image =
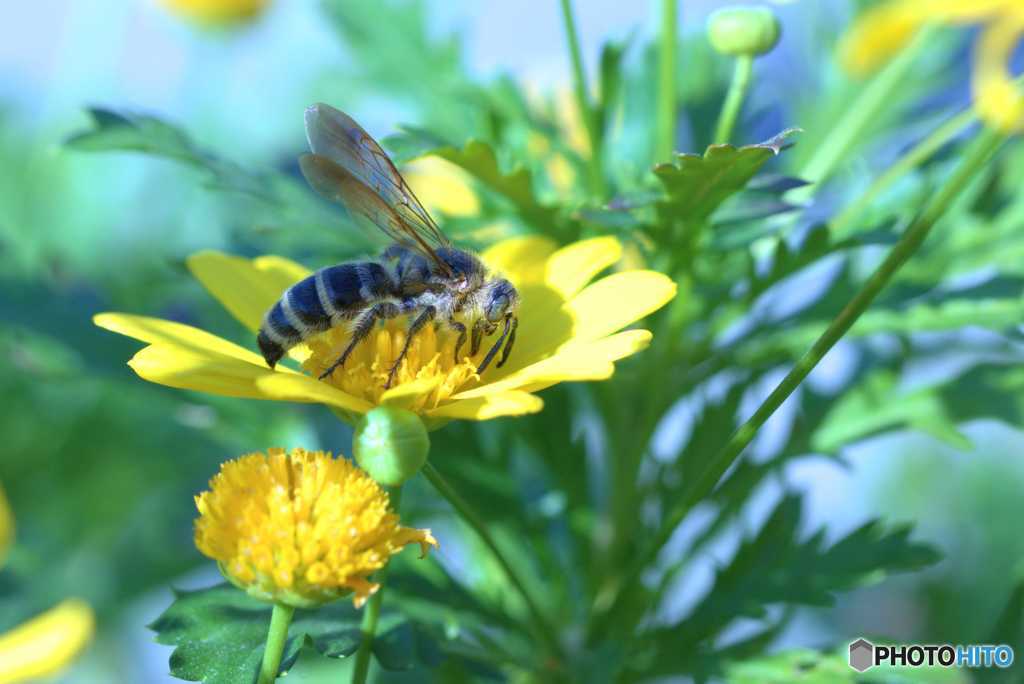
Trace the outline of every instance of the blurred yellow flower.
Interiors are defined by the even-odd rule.
[[[223,26],[240,23],[253,19],[259,15],[269,4],[269,0],[161,0],[162,4],[173,12],[190,20],[210,26]]]
[[[1024,3],[1020,0],[893,0],[869,10],[863,14],[843,40],[840,47],[840,60],[850,72],[861,75],[870,72],[894,56],[925,24],[982,24],[983,29],[975,50],[972,83],[975,105],[979,114],[987,123],[1004,131],[1017,132],[1024,130],[1024,94],[1012,81],[1008,63],[1015,46],[1024,38]]]
[[[7,632],[0,635],[0,684],[13,684],[52,676],[60,672],[76,658],[92,638],[95,625],[94,615],[89,605],[78,599],[67,599],[56,606]],[[8,547],[13,538],[13,520],[6,498],[0,488],[0,565],[6,557]]]
[[[479,212],[480,206],[477,196],[471,188],[468,174],[447,160],[434,156],[429,156],[407,163],[403,169],[403,176],[425,208],[432,214],[439,213],[443,215],[455,217],[474,216]]]
[[[195,544],[202,553],[218,561],[221,571],[231,582],[258,598],[297,607],[314,607],[351,593],[357,609],[379,588],[367,576],[384,567],[390,558],[411,543],[419,543],[423,558],[429,546],[438,546],[430,531],[401,527],[398,516],[389,510],[388,494],[366,473],[346,459],[297,448],[288,453],[281,449],[269,449],[266,455],[257,452],[223,464],[219,473],[210,482],[210,490],[195,497],[200,516],[195,523]]]
[[[521,294],[520,321],[515,349],[505,366],[489,368],[481,378],[475,371],[487,345],[475,356],[454,361],[455,335],[428,327],[416,336],[391,388],[384,390],[388,371],[404,342],[406,321],[394,318],[363,341],[347,363],[322,382],[316,379],[337,357],[348,336],[343,330],[330,330],[289,352],[309,374],[298,372],[282,364],[271,370],[260,355],[200,329],[178,323],[120,313],[103,313],[94,318],[96,325],[150,343],[128,362],[140,377],[159,384],[229,396],[326,404],[349,421],[382,404],[414,411],[432,429],[452,419],[480,420],[539,411],[544,403],[532,393],[563,381],[602,380],[613,375],[615,361],[645,348],[652,337],[648,330],[620,330],[663,306],[675,296],[676,285],[663,274],[645,270],[621,271],[590,283],[595,276],[618,261],[622,253],[621,243],[610,237],[589,239],[559,249],[547,238],[529,237],[503,241],[481,254],[486,264],[512,281]],[[215,252],[200,252],[187,261],[192,273],[247,329],[256,332],[264,315],[288,287],[310,274],[307,269],[283,258],[268,255],[251,260]]]

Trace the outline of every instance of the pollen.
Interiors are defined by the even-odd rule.
[[[421,558],[436,541],[429,531],[402,527],[396,514],[389,508],[388,494],[362,470],[346,459],[296,448],[289,452],[279,449],[246,455],[222,465],[220,472],[210,481],[210,489],[195,498],[200,515],[195,522],[195,543],[200,552],[216,560],[226,578],[256,598],[308,609],[350,594],[357,609],[379,588],[368,577],[383,567],[392,556],[413,542],[421,546]]]
[[[494,338],[485,338],[475,357],[469,358],[470,344],[468,338],[460,351],[462,356],[457,362],[454,355],[459,333],[440,327],[427,325],[414,336],[391,384],[392,389],[414,381],[421,381],[430,390],[418,394],[408,409],[414,412],[426,411],[434,408],[454,394],[479,379],[477,367]],[[356,347],[343,366],[337,368],[324,380],[346,393],[362,398],[378,406],[386,389],[389,374],[407,339],[408,320],[402,316],[377,327]],[[350,341],[349,332],[343,328],[333,328],[307,341],[311,353],[303,364],[304,369],[317,378],[335,363]]]

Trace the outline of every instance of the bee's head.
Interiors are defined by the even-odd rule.
[[[519,296],[517,290],[507,279],[499,278],[491,281],[487,285],[483,302],[484,315],[490,323],[497,323],[513,315],[519,303]]]

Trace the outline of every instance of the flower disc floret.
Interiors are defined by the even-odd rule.
[[[289,452],[270,448],[266,454],[254,453],[223,464],[219,473],[210,482],[210,490],[195,497],[200,516],[195,523],[195,543],[200,552],[216,560],[225,578],[257,598],[298,607],[314,607],[352,593],[354,606],[360,607],[379,587],[368,578],[406,545],[418,542],[424,557],[429,546],[438,546],[430,531],[401,527],[398,516],[389,509],[388,495],[372,478],[346,459],[318,451],[310,452],[296,448]]]

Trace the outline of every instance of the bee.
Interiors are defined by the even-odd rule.
[[[515,341],[518,319],[519,294],[510,281],[491,273],[477,256],[453,246],[424,208],[378,143],[348,115],[326,104],[315,104],[305,111],[305,126],[311,153],[299,157],[300,168],[310,186],[326,199],[343,204],[353,218],[379,228],[392,242],[377,259],[328,266],[290,287],[264,316],[256,341],[268,365],[273,368],[289,349],[319,333],[337,326],[348,326],[350,338],[337,360],[318,377],[322,380],[344,364],[353,351],[379,323],[405,314],[410,320],[404,346],[391,367],[385,387],[390,387],[414,337],[428,325],[444,326],[458,335],[454,350],[456,364],[468,339],[470,356],[476,356],[484,339],[503,329],[478,366],[477,373],[482,374],[500,351],[499,368],[507,361]]]

